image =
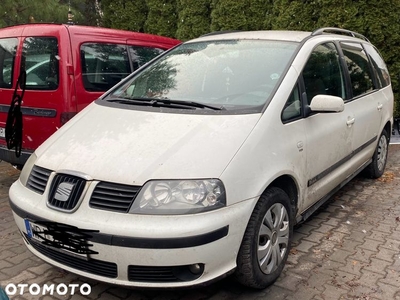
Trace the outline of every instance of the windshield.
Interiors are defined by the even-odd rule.
[[[114,99],[139,100],[155,100],[159,99],[175,101],[193,102],[220,107],[226,110],[232,110],[260,106],[264,105],[285,69],[298,44],[291,42],[256,40],[224,40],[222,41],[211,41],[183,44],[173,50],[153,63],[128,82],[113,92],[108,98]],[[134,105],[138,101],[132,101]]]

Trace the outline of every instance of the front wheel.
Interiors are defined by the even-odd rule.
[[[237,259],[237,268],[235,272],[236,279],[242,284],[249,287],[261,289],[265,288],[270,285],[278,278],[284,267],[288,256],[293,232],[293,212],[288,195],[281,189],[273,187],[267,190],[260,198],[252,214],[244,235]]]
[[[367,166],[365,170],[365,175],[366,173],[367,177],[375,179],[381,177],[384,173],[387,161],[388,154],[389,136],[385,129],[384,129],[380,137],[376,148],[374,154],[372,158],[372,162]]]

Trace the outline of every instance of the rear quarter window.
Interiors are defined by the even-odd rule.
[[[390,83],[390,78],[388,70],[386,65],[384,61],[379,53],[376,48],[369,44],[364,44],[365,49],[369,55],[373,68],[373,70],[376,76],[379,88],[385,87],[389,85]]]

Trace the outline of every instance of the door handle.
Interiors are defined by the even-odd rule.
[[[349,127],[355,123],[355,118],[354,117],[350,119],[348,119],[346,123],[348,127]]]
[[[382,110],[383,106],[383,104],[379,103],[378,102],[377,110],[380,111]]]

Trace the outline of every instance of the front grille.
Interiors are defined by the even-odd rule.
[[[29,176],[27,183],[27,187],[37,193],[42,194],[44,193],[51,171],[37,166],[33,166],[32,170]]]
[[[107,210],[124,213],[127,213],[136,195],[140,188],[141,187],[136,186],[124,185],[106,182],[100,182],[96,186],[89,202],[90,207],[98,209]]]
[[[175,282],[190,281],[194,280],[198,278],[203,274],[204,270],[204,264],[198,264],[199,269],[195,274],[190,271],[190,265],[178,266],[140,266],[128,265],[128,281],[145,282]]]
[[[39,252],[49,258],[59,263],[75,269],[93,274],[110,278],[116,278],[118,274],[117,269],[117,265],[114,263],[104,261],[95,259],[91,259],[87,260],[83,259],[70,255],[64,253],[45,246],[38,242],[30,238],[25,235],[31,245]]]
[[[84,179],[75,176],[63,174],[59,174],[54,177],[52,182],[50,191],[49,195],[48,204],[53,207],[68,211],[73,210],[77,204],[81,196],[85,186],[86,182]],[[66,185],[70,188],[64,189],[65,185]]]

